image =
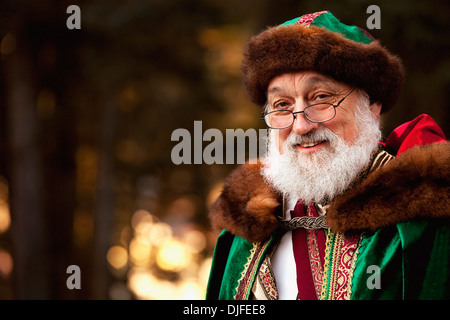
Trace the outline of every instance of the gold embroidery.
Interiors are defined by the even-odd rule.
[[[317,297],[320,297],[322,287],[323,283],[323,268],[320,260],[319,249],[317,239],[317,230],[307,230],[307,243],[309,255],[310,266],[312,274],[313,280],[314,285]]]
[[[278,300],[278,293],[275,282],[275,279],[273,275],[269,256],[266,256],[262,264],[258,274],[258,281],[263,290],[266,299],[271,300]]]
[[[349,271],[349,276],[350,282],[347,288],[347,295],[348,299],[346,300],[350,300],[352,292],[352,285],[353,275],[355,268],[356,263],[358,254],[359,254],[359,250],[361,246],[362,236],[363,238],[363,233],[362,233],[359,238],[359,242],[353,255],[351,264],[351,268]]]
[[[333,246],[334,233],[330,230],[329,231],[327,237],[326,243],[325,254],[325,259],[323,275],[323,284],[321,293],[320,300],[326,300],[329,283],[330,276],[329,275],[331,271],[330,268],[330,261],[329,257]]]
[[[238,284],[234,298],[237,300],[247,300],[251,292],[252,285],[256,275],[259,269],[261,258],[264,254],[272,239],[271,236],[267,241],[258,243],[252,243],[253,246],[250,250],[250,254],[247,258],[247,261],[241,274],[241,278],[239,279]]]
[[[337,233],[330,231],[328,236],[326,248],[326,259],[324,271],[324,281],[321,294],[321,300],[350,300],[352,277],[361,240],[362,234],[345,233]]]
[[[250,249],[250,253],[248,257],[247,258],[247,262],[245,263],[243,271],[241,273],[241,277],[238,281],[238,285],[236,289],[236,295],[233,297],[237,300],[238,299],[237,297],[240,292],[240,290],[239,290],[243,283],[250,265],[252,261],[255,254],[258,243],[252,243],[253,247]]]

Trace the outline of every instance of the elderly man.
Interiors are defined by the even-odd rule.
[[[209,299],[450,299],[450,211],[449,200],[450,150],[443,132],[429,116],[423,115],[399,127],[382,144],[379,116],[394,106],[402,86],[404,75],[401,61],[364,30],[343,24],[328,11],[303,16],[266,30],[250,39],[244,55],[242,71],[245,85],[252,100],[263,108],[262,118],[270,129],[267,156],[256,165],[246,164],[236,169],[226,180],[222,193],[213,206],[210,215],[214,227],[223,230],[216,244],[207,293]]]

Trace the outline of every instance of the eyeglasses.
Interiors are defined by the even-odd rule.
[[[303,113],[308,121],[315,123],[322,123],[330,120],[334,118],[336,114],[336,108],[356,89],[354,88],[336,104],[326,103],[322,103],[310,105],[306,107],[303,111],[294,112],[290,110],[277,110],[269,112],[265,114],[261,117],[261,120],[264,120],[267,126],[273,129],[282,129],[290,127],[294,122],[296,118],[296,114]]]

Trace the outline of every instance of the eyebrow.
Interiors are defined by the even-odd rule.
[[[313,76],[309,78],[305,82],[304,86],[309,89],[312,87],[322,84],[325,85],[335,87],[336,85],[333,80],[320,76]],[[283,91],[283,89],[277,86],[270,88],[267,92],[267,97],[271,94],[272,94]]]

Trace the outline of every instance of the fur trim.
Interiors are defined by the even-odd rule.
[[[349,191],[334,200],[328,209],[326,219],[330,228],[335,231],[342,232],[354,230],[369,230],[374,231],[380,228],[417,218],[425,218],[429,217],[440,218],[450,217],[450,143],[445,142],[425,146],[412,148],[372,174],[356,188]]]
[[[365,90],[373,101],[382,101],[382,112],[389,110],[397,100],[404,82],[404,70],[400,59],[392,54],[377,41],[366,44],[359,43],[345,38],[341,35],[316,26],[305,27],[301,25],[290,25],[270,28],[250,39],[244,54],[242,66],[244,84],[252,101],[261,106],[265,105],[267,87],[271,79],[279,74],[303,71],[313,71],[327,75],[339,81],[354,85]]]
[[[260,173],[261,167],[261,163],[257,164],[246,164],[242,165],[232,172],[225,182],[221,195],[213,205],[210,212],[210,217],[213,228],[217,230],[226,229],[232,233],[239,235],[251,242],[258,242],[262,241],[278,227],[278,222],[272,211],[280,205],[279,194],[267,185]]]
[[[336,232],[374,230],[411,219],[432,217],[437,218],[450,217],[450,201],[449,197],[450,185],[450,142],[444,142],[431,145],[412,148],[373,173],[359,185],[338,197],[330,204],[326,219],[330,228]],[[210,217],[213,228],[218,230],[225,229],[252,242],[262,241],[280,226],[273,212],[281,203],[281,198],[279,194],[267,185],[260,173],[261,164],[244,164],[230,174],[225,183],[222,193],[212,207]]]

